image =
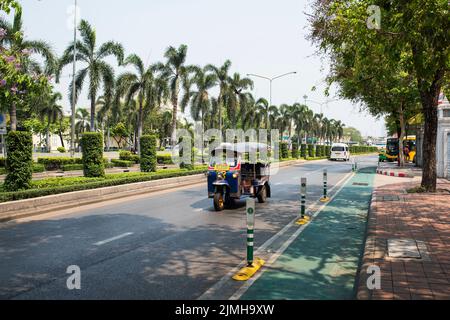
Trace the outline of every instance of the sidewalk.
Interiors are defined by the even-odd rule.
[[[298,300],[307,299],[354,299],[356,294],[355,287],[355,282],[363,249],[368,209],[372,192],[375,173],[375,167],[363,169],[349,180],[339,194],[333,199],[289,246],[273,264],[268,266],[256,281],[248,289],[240,298],[245,300],[288,299]]]
[[[450,299],[450,181],[444,180],[438,180],[438,188],[440,192],[433,194],[407,194],[405,191],[421,184],[419,179],[399,183],[400,179],[394,184],[386,185],[386,179],[397,179],[377,175],[377,187],[373,196],[369,219],[365,249],[358,288],[358,299],[364,300],[421,299]],[[367,290],[367,268],[371,265],[375,265],[381,268],[381,290]],[[405,240],[409,242],[400,242],[391,240]]]

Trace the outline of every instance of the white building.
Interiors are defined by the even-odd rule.
[[[439,178],[446,178],[450,180],[450,104],[448,100],[442,93],[439,99],[438,110],[438,120],[437,141],[436,145],[437,167],[437,174]]]

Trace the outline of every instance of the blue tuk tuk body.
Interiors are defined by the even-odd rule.
[[[222,144],[211,153],[211,159],[208,171],[208,197],[214,199],[214,206],[216,211],[222,211],[223,209],[231,207],[234,201],[248,196],[257,198],[260,203],[264,203],[271,194],[269,179],[270,179],[270,163],[258,161],[251,163],[242,160],[243,155],[246,151],[263,148],[268,146],[261,144],[255,144],[244,143],[240,144]],[[218,158],[218,152],[222,154]]]

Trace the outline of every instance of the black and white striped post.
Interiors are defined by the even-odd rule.
[[[305,218],[306,208],[306,193],[307,179],[305,178],[301,178],[301,219],[303,219]]]
[[[319,200],[326,203],[329,199],[327,195],[327,169],[324,169],[323,176],[323,197]]]
[[[254,250],[254,235],[255,213],[255,199],[253,198],[248,198],[246,204],[247,226],[247,265],[252,267],[253,263],[254,257],[253,258]]]

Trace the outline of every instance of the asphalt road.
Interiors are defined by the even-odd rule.
[[[212,286],[245,258],[245,202],[241,200],[234,209],[218,213],[213,210],[212,201],[206,198],[206,183],[188,188],[107,202],[78,209],[45,215],[41,217],[0,224],[0,299],[196,299]],[[272,197],[266,204],[257,204],[256,215],[255,247],[260,246],[288,224],[298,213],[291,205],[299,202],[300,176],[308,177],[308,202],[317,201],[322,194],[322,170],[327,167],[330,188],[351,171],[351,164],[342,162],[315,161],[280,169],[278,173],[271,177]],[[81,270],[81,290],[68,290],[65,283],[70,275],[65,272],[69,265],[78,265]],[[287,202],[291,207],[284,207]]]

